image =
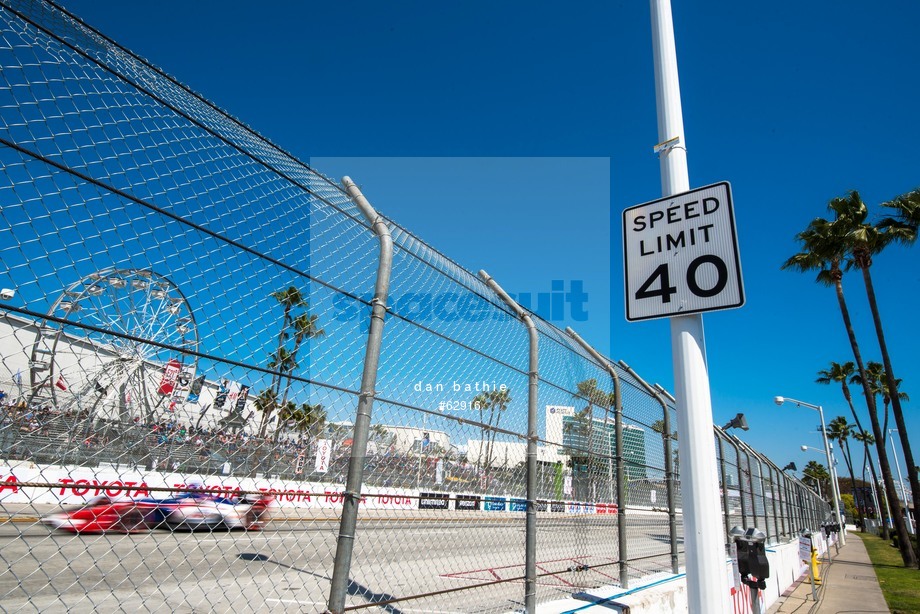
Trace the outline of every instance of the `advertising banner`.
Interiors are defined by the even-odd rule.
[[[315,472],[320,473],[327,473],[331,457],[331,441],[327,439],[321,439],[316,442]]]
[[[455,502],[455,510],[462,511],[478,511],[481,507],[481,497],[474,495],[457,495]]]
[[[445,510],[449,509],[450,495],[446,493],[423,493],[420,494],[419,505],[419,509],[434,509]]]
[[[170,359],[164,369],[159,386],[158,391],[159,394],[164,396],[172,394],[178,377],[181,370],[181,365],[179,361],[175,359]]]

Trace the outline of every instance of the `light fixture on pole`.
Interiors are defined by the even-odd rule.
[[[824,443],[824,449],[829,469],[834,477],[836,474],[832,460],[825,421],[822,407],[797,400],[776,396],[773,401],[779,406],[783,405],[787,401],[801,407],[806,407],[818,411],[821,423],[821,431]],[[840,512],[840,504],[839,485],[836,478],[832,480],[833,508],[834,516],[838,525],[840,526],[840,539],[842,544],[846,545],[845,533],[843,519]]]
[[[724,426],[723,425],[722,430],[726,430],[732,428],[736,428],[740,429],[744,431],[748,431],[749,427],[745,417],[743,413],[739,413]]]

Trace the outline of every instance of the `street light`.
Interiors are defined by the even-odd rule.
[[[723,431],[732,428],[738,428],[744,431],[748,431],[749,427],[745,417],[743,413],[738,413],[735,417],[724,426],[722,428]]]
[[[901,497],[904,501],[905,511],[907,515],[908,527],[911,534],[915,532],[913,520],[911,514],[910,514],[909,501],[906,494],[903,480],[897,453],[894,453],[895,442],[892,433],[899,431],[896,429],[888,429],[888,433],[890,438],[892,449],[898,475],[901,493]]]
[[[824,443],[824,449],[828,464],[833,478],[832,483],[834,515],[838,524],[841,528],[840,535],[841,543],[846,544],[843,520],[840,513],[840,504],[839,485],[836,478],[836,472],[832,461],[829,442],[827,436],[827,430],[822,407],[793,399],[788,399],[781,396],[775,396],[774,401],[779,407],[787,401],[801,407],[806,407],[818,411],[821,423],[821,430]]]

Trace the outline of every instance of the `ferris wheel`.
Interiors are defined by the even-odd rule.
[[[197,365],[198,333],[194,315],[183,293],[171,280],[150,270],[110,268],[88,275],[65,290],[54,302],[45,319],[39,322],[30,357],[31,403],[47,406],[58,412],[78,413],[88,417],[123,421],[151,419],[181,403],[181,393],[194,376]]]

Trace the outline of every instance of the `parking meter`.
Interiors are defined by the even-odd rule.
[[[766,589],[765,579],[770,576],[769,564],[766,556],[765,545],[766,536],[764,532],[753,527],[745,530],[735,527],[730,532],[736,543],[738,555],[738,567],[742,582],[753,589]]]

